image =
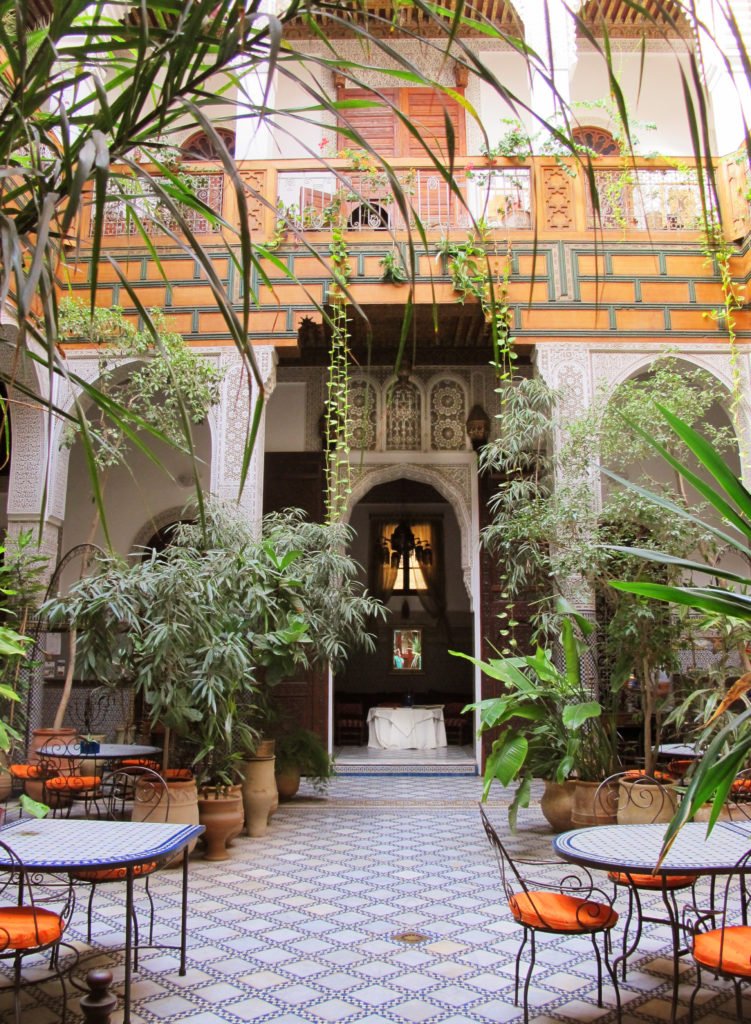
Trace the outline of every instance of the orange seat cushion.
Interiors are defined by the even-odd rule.
[[[168,780],[175,781],[190,781],[193,777],[193,773],[191,769],[183,768],[172,768],[167,770],[164,777]]]
[[[722,928],[694,935],[693,956],[701,965],[730,974],[747,977],[751,977],[751,926],[735,926],[724,929],[724,941]]]
[[[638,888],[654,890],[663,890],[663,877],[650,874],[629,874],[612,871],[608,873],[608,878],[616,884],[621,885],[633,885]],[[666,876],[664,880],[665,888],[669,890],[684,888],[692,885],[698,876],[689,874],[687,875],[676,875]]]
[[[48,910],[26,906],[0,907],[0,950],[13,949],[31,949],[44,946],[60,938],[65,927],[59,915]]]
[[[150,769],[158,772],[160,766],[158,762],[151,760],[134,758],[136,759],[126,759],[121,762],[121,766],[123,769],[133,767],[141,767]]]
[[[737,779],[731,784],[731,793],[737,796],[751,797],[751,779],[747,778]]]
[[[71,872],[71,876],[77,880],[93,882],[105,882],[122,880],[126,878],[127,870],[124,866],[115,868],[82,870],[81,871]],[[133,872],[134,877],[140,877],[151,873],[157,869],[157,861],[134,865]]]
[[[89,777],[83,776],[56,776],[46,781],[46,786],[48,790],[57,791],[90,791],[98,788],[101,784],[101,777],[93,776]]]
[[[9,771],[14,778],[26,780],[27,779],[42,779],[49,773],[42,765],[36,764],[14,764],[9,766]]]
[[[676,781],[675,775],[668,771],[663,771],[655,770],[649,777],[654,780],[663,784],[669,784]],[[643,777],[647,775],[646,771],[642,769],[633,769],[623,773],[623,779],[626,781]]]
[[[566,894],[541,891],[528,893],[516,893],[509,901],[510,908],[516,920],[531,927],[563,932],[587,932],[611,928],[618,921],[618,914],[609,906]]]

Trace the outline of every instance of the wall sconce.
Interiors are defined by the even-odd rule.
[[[477,451],[488,441],[490,429],[490,420],[487,414],[479,404],[475,404],[470,411],[466,424],[466,429],[472,445],[473,450]]]

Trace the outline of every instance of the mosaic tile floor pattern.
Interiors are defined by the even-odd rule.
[[[145,949],[133,987],[133,1024],[239,1024],[252,1021],[262,1024],[500,1024],[522,1021],[522,1010],[513,1006],[513,961],[520,935],[500,895],[495,860],[481,828],[476,802],[481,792],[480,778],[338,777],[325,801],[306,789],[301,798],[278,809],[265,839],[236,839],[230,861],[211,865],[196,854],[190,877],[188,974],[181,979],[173,953]],[[606,986],[604,1009],[596,1006],[595,969],[589,941],[555,936],[538,940],[538,959],[530,992],[531,1022],[614,1022],[613,991]],[[633,957],[622,991],[624,1021],[663,1024],[669,1019],[670,963],[668,929],[648,924],[638,954]],[[123,966],[116,952],[123,928],[123,889],[113,885],[100,888],[95,903],[93,964],[110,967],[119,983]],[[168,943],[178,933],[179,873],[164,871],[152,878],[157,932]],[[536,805],[521,813],[519,834],[510,841],[518,855],[550,859],[550,835]],[[60,1018],[58,983],[51,981],[24,991],[24,1024],[52,1024]],[[735,1019],[731,985],[708,980],[698,999],[696,1019],[706,1024]],[[678,1021],[685,1021],[695,971],[685,962]],[[488,802],[491,819],[505,832],[506,802],[501,791]],[[68,936],[86,952],[83,900]],[[12,1020],[10,998],[0,994],[0,1022]],[[425,935],[425,940],[411,945],[393,937],[406,931]],[[77,999],[72,998],[68,1021],[80,1022]],[[751,999],[744,999],[745,1017],[751,1020]]]

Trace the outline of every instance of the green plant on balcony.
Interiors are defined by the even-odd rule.
[[[408,276],[400,255],[396,250],[387,251],[379,262],[383,270],[381,279],[387,282],[398,285],[407,282]]]

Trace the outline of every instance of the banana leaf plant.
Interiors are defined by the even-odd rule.
[[[738,554],[747,565],[751,543],[751,493],[704,437],[661,405],[660,411],[675,434],[683,441],[705,472],[706,476],[699,476],[695,469],[677,459],[651,437],[646,438],[660,456],[695,489],[719,515],[722,525],[707,521],[696,511],[644,490],[643,494],[670,513],[698,524],[713,534],[725,550]],[[751,708],[736,715],[729,712],[739,695],[751,689],[751,674],[745,673],[731,689],[716,712],[718,730],[697,766],[686,792],[666,832],[663,854],[667,851],[681,828],[705,802],[713,801],[708,829],[714,826],[737,773],[751,754]],[[708,563],[675,558],[649,549],[622,549],[632,555],[681,568],[689,575],[685,585],[619,582],[611,584],[616,588],[646,597],[747,622],[751,621],[751,574]],[[713,582],[694,585],[693,573],[710,576]],[[609,472],[611,477],[624,486],[634,488],[629,482]]]
[[[486,800],[492,783],[497,780],[505,787],[518,783],[508,811],[510,829],[515,830],[519,807],[529,807],[531,780],[537,777],[561,782],[573,775],[585,781],[600,781],[611,771],[616,758],[617,735],[614,718],[614,704],[596,699],[592,689],[581,677],[581,659],[586,644],[576,634],[576,625],[585,637],[592,631],[593,625],[579,615],[563,618],[560,642],[564,657],[563,671],[557,667],[550,652],[538,647],[534,655],[491,659],[486,662],[458,652],[451,653],[469,660],[490,677],[503,683],[508,689],[499,696],[468,705],[464,710],[480,710],[480,734],[490,730],[498,730],[486,762],[482,800]]]

